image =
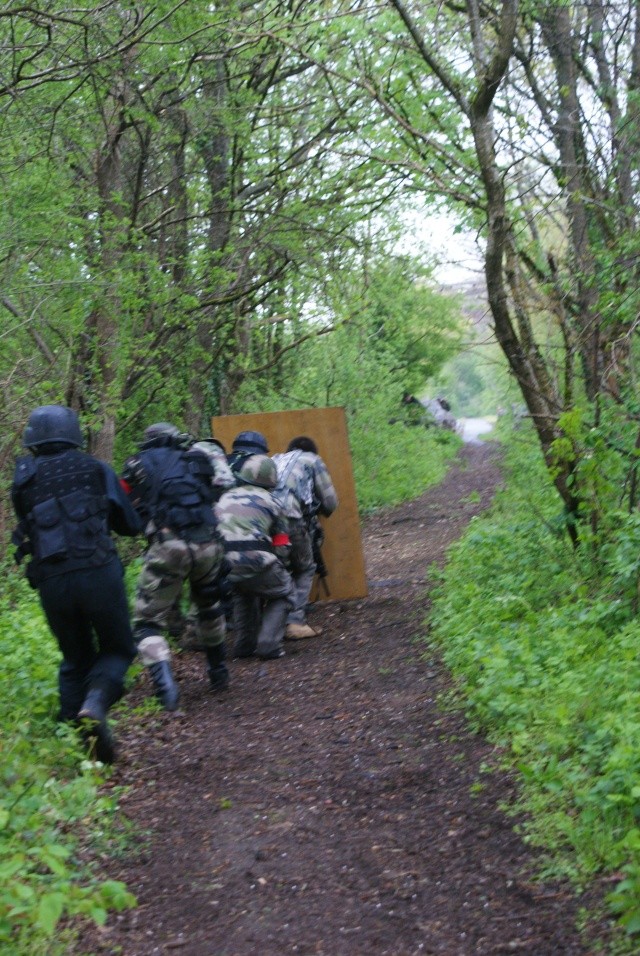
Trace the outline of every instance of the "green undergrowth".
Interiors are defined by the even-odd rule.
[[[490,512],[474,520],[463,539],[453,548],[436,596],[430,641],[436,641],[455,677],[472,722],[506,751],[508,762],[519,771],[522,787],[518,811],[525,811],[525,839],[544,850],[545,876],[566,876],[583,886],[596,874],[623,874],[606,902],[632,937],[640,931],[640,622],[636,615],[640,564],[640,520],[637,514],[609,516],[609,532],[597,555],[574,552],[562,531],[561,504],[549,482],[534,441],[519,435],[509,442],[507,456],[508,480]]]
[[[383,507],[388,507],[416,497],[429,487],[441,481],[461,445],[461,440],[457,435],[443,430],[399,425],[380,425],[352,428],[350,434],[353,457],[353,465],[359,510],[362,515]]]
[[[57,695],[56,677],[59,654],[44,621],[36,596],[21,580],[6,576],[4,592],[0,600],[0,656],[3,680],[0,701],[0,952],[5,956],[58,956],[66,951],[65,938],[70,919],[80,917],[103,923],[109,911],[134,906],[135,900],[122,883],[103,879],[92,863],[101,847],[112,846],[119,830],[115,815],[117,795],[99,788],[107,773],[101,765],[84,759],[74,732],[56,723]]]

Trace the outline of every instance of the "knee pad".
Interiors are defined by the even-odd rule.
[[[170,661],[171,653],[168,643],[162,635],[150,635],[141,639],[138,644],[138,652],[144,665],[146,666],[163,661]]]

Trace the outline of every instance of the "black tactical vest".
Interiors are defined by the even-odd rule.
[[[21,513],[25,516],[13,538],[16,543],[21,538],[18,554],[31,554],[32,559],[28,572],[30,580],[35,584],[49,577],[69,571],[102,566],[116,553],[115,545],[109,535],[108,518],[108,504],[104,471],[98,461],[76,449],[71,449],[58,454],[18,459],[12,491]]]
[[[253,452],[236,450],[231,452],[227,457],[227,462],[233,475],[236,479],[238,481],[241,468],[246,459],[257,453]]]
[[[214,538],[216,524],[212,507],[215,495],[211,483],[214,473],[210,460],[203,452],[196,450],[185,451],[170,447],[159,447],[141,451],[136,457],[144,477],[143,484],[135,489],[140,494],[157,530],[167,528],[189,541],[206,541]]]

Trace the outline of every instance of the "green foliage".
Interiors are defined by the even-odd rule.
[[[458,352],[462,341],[463,325],[460,315],[460,299],[455,295],[443,295],[431,288],[429,270],[406,258],[387,256],[367,267],[364,287],[359,293],[361,301],[357,324],[365,341],[365,347],[376,354],[380,363],[401,376],[405,389],[410,392],[417,391]],[[335,311],[340,314],[341,309],[336,306]]]
[[[595,872],[623,872],[627,876],[612,895],[611,903],[629,932],[640,931],[640,752],[637,745],[640,728],[640,624],[636,616],[640,539],[640,522],[636,513],[608,515],[606,543],[594,553],[589,540],[575,553],[560,529],[560,501],[553,490],[531,437],[521,431],[509,444],[509,487],[499,495],[491,514],[475,519],[464,539],[453,548],[435,603],[433,633],[456,677],[473,719],[507,750],[523,781],[521,807],[527,810],[526,838],[549,851],[549,872],[570,874],[581,883]]]
[[[496,343],[472,342],[469,346],[447,362],[434,380],[432,391],[446,395],[458,417],[481,417],[495,414],[501,409],[508,409],[513,405],[522,403],[522,398],[513,380],[508,374],[506,361]]]
[[[305,407],[342,406],[346,410],[358,502],[361,513],[409,499],[443,477],[447,462],[460,446],[457,435],[440,430],[405,426],[400,419],[402,412],[401,398],[409,375],[398,357],[407,352],[413,340],[409,332],[402,332],[402,313],[394,313],[388,298],[387,271],[380,279],[388,309],[387,321],[382,322],[381,309],[374,308],[375,320],[368,314],[345,322],[328,337],[314,337],[302,344],[268,389],[262,381],[247,380],[239,391],[234,411],[269,411]],[[456,346],[458,324],[456,302],[424,288],[414,288],[412,279],[405,277],[405,303],[412,299],[417,314],[426,301],[450,313],[449,336],[443,331],[448,344],[436,343],[431,353],[429,346],[432,336],[426,335],[420,342],[422,361],[434,370]]]
[[[82,842],[108,839],[114,827],[115,792],[108,796],[97,791],[102,778],[101,766],[82,758],[74,731],[53,721],[57,705],[56,675],[59,656],[33,593],[21,582],[12,580],[10,592],[1,599],[0,636],[0,657],[3,662],[3,692],[0,698],[0,736],[3,740],[0,797],[0,950],[20,956],[48,951],[62,917],[78,916],[103,924],[109,910],[119,910],[135,905],[135,899],[120,882],[103,880],[89,869],[79,853]]]
[[[359,254],[362,215],[384,205],[389,183],[373,161],[344,152],[338,164],[328,149],[351,145],[358,103],[352,99],[349,122],[335,121],[343,114],[307,53],[297,53],[295,35],[309,19],[311,33],[323,31],[304,3],[284,17],[278,7],[226,3],[221,7],[156,3],[139,23],[137,9],[109,0],[95,9],[93,4],[70,18],[52,13],[46,28],[21,8],[0,17],[0,42],[16,55],[3,78],[0,230],[1,309],[5,322],[0,370],[5,387],[2,443],[13,447],[24,420],[25,404],[66,400],[81,408],[94,437],[105,423],[117,420],[117,460],[122,460],[150,415],[194,422],[220,410],[219,401],[247,368],[272,365],[280,334],[274,317],[297,314],[320,294],[328,276],[348,275]]]
[[[360,511],[363,513],[411,499],[443,478],[449,461],[458,449],[460,440],[451,433],[421,428],[408,428],[400,424],[391,426],[383,422],[375,423],[369,429],[361,419],[350,429],[356,487]]]
[[[636,416],[632,405],[601,401],[595,409],[582,402],[558,418],[558,436],[550,446],[549,463],[551,475],[566,473],[577,502],[577,530],[582,544],[596,561],[601,559],[606,562],[611,546],[618,547],[633,527],[633,510],[638,501],[638,473],[639,455],[637,422],[627,417],[629,410]]]

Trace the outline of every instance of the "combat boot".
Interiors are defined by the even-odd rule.
[[[104,691],[94,688],[89,691],[78,714],[78,718],[81,733],[91,757],[105,764],[112,764],[115,759],[115,744],[106,719],[108,707]]]
[[[306,623],[291,623],[286,626],[285,637],[286,640],[298,640],[316,637],[320,636],[322,632],[320,628],[315,628]]]
[[[226,656],[226,651],[223,643],[213,647],[208,647],[205,651],[208,663],[208,674],[212,690],[217,692],[227,690],[229,685],[229,674],[227,666],[225,662]]]
[[[147,665],[156,691],[156,696],[166,711],[174,711],[178,708],[179,694],[179,690],[174,680],[170,662],[167,660],[162,660]]]

